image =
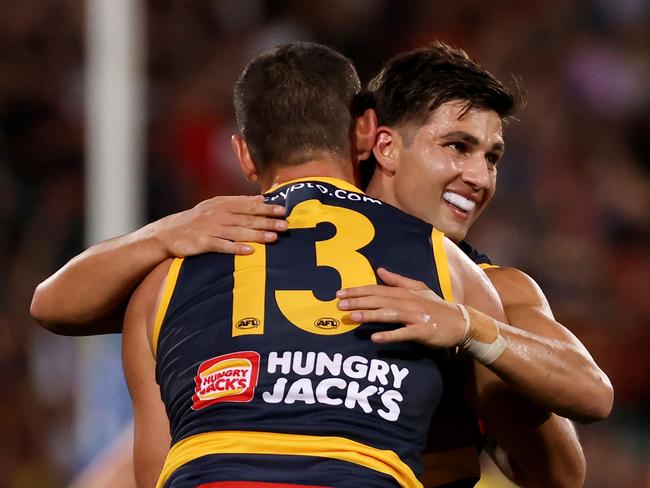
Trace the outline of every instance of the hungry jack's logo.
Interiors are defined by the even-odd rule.
[[[219,356],[200,363],[195,380],[195,393],[192,398],[193,402],[191,409],[197,410],[219,402],[250,402],[254,395],[254,391],[258,380],[260,356],[256,351],[242,351]]]

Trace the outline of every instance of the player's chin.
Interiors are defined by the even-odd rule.
[[[453,242],[458,243],[464,239],[467,233],[468,229],[464,228],[460,229],[456,229],[451,232],[447,233],[445,233],[447,237],[453,241]]]
[[[448,238],[457,243],[464,239],[471,225],[472,224],[468,221],[459,222],[457,219],[449,219],[449,221],[445,223],[444,228],[439,228]]]
[[[474,212],[464,212],[450,206],[448,206],[439,213],[437,229],[443,232],[447,237],[456,242],[463,240],[475,218]]]

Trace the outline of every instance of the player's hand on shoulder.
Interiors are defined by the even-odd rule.
[[[283,206],[266,204],[262,195],[256,196],[219,196],[203,201],[192,208],[163,218],[149,225],[149,229],[170,257],[182,257],[209,252],[219,252],[231,254],[250,254],[254,249],[245,242],[268,243],[277,240],[277,233],[287,230],[287,223],[284,219],[285,211]]]
[[[338,308],[350,312],[350,319],[356,322],[400,323],[404,325],[390,331],[372,334],[373,342],[384,343],[414,341],[433,348],[441,348],[452,347],[462,342],[465,334],[465,322],[461,311],[453,304],[447,303],[422,282],[379,268],[378,275],[387,285],[370,285],[341,290],[336,294],[339,299]]]

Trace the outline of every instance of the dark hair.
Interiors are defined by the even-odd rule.
[[[355,98],[354,109],[356,115],[361,115],[367,108],[375,108],[379,124],[397,128],[402,127],[406,130],[402,134],[406,144],[410,144],[412,132],[408,129],[419,127],[427,123],[433,111],[448,101],[459,100],[466,102],[462,115],[472,108],[477,108],[494,110],[504,121],[513,116],[522,101],[521,93],[509,89],[460,49],[435,41],[428,46],[394,56],[385,63],[380,73],[369,82],[367,88]],[[377,163],[373,154],[360,164],[360,176],[362,189],[367,186],[374,172]]]
[[[277,163],[285,165],[300,164],[310,159],[319,151],[350,156],[350,132],[352,125],[351,102],[360,89],[360,82],[356,71],[351,61],[341,54],[325,46],[307,42],[297,42],[279,46],[260,55],[245,68],[234,87],[234,104],[239,129],[247,142],[253,160],[260,171],[264,170],[268,165]]]
[[[467,102],[462,114],[473,108],[494,110],[503,120],[514,114],[518,104],[518,96],[508,89],[497,79],[473,60],[462,50],[437,41],[426,47],[394,56],[384,66],[379,74],[368,83],[368,93],[363,99],[368,103],[373,104],[380,124],[395,127],[412,124],[418,126],[426,124],[432,112],[444,103],[454,100],[459,100]]]

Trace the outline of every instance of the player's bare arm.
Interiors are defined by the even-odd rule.
[[[282,206],[264,204],[263,196],[220,196],[207,200],[188,210],[165,217],[129,234],[96,244],[74,258],[53,275],[37,286],[29,312],[42,326],[56,333],[67,335],[88,335],[121,331],[124,312],[129,295],[141,280],[158,264],[170,257],[181,257],[208,252],[221,252],[235,254],[248,254],[253,250],[243,242],[269,243],[277,239],[277,233],[287,229]]]
[[[134,413],[134,434],[133,455],[137,488],[153,488],[156,484],[171,443],[168,420],[155,377],[155,364],[149,339],[158,298],[166,277],[171,260],[166,260],[154,269],[144,280],[133,293],[126,312],[123,333],[123,366],[128,387],[133,401]]]
[[[471,402],[474,406],[485,427],[487,442],[486,449],[502,472],[510,479],[520,486],[546,488],[573,488],[582,486],[584,482],[586,463],[578,437],[570,420],[545,411],[508,386],[491,371],[474,361],[475,390],[470,392]]]
[[[505,325],[499,328],[509,344],[507,353],[494,363],[493,370],[509,383],[517,380],[510,377],[509,372],[516,368],[515,363],[519,357],[546,372],[545,381],[556,385],[561,391],[555,399],[558,404],[554,412],[581,422],[600,420],[608,416],[611,411],[613,400],[613,389],[608,377],[597,365],[583,344],[565,327],[556,321],[546,298],[536,282],[524,273],[514,268],[492,268],[486,270],[486,274],[497,290],[511,326]],[[533,398],[541,403],[548,401],[544,397]]]
[[[514,481],[523,486],[553,488],[582,487],[585,471],[585,460],[576,434],[569,420],[554,415],[516,390],[484,365],[479,363],[495,352],[493,348],[498,344],[499,330],[492,324],[487,323],[485,327],[472,330],[471,323],[467,323],[465,316],[464,351],[472,353],[475,381],[466,382],[478,418],[483,422],[489,442],[496,447],[490,451],[501,469]],[[447,251],[451,269],[456,271],[456,281],[462,280],[463,286],[462,295],[456,294],[456,300],[506,323],[510,317],[494,314],[495,289],[480,270],[455,246],[448,241]],[[467,336],[475,340],[474,344],[467,345]],[[501,303],[497,294],[495,299]],[[474,350],[478,342],[478,351]],[[471,378],[471,372],[466,377]]]
[[[490,271],[489,280],[497,280],[496,288],[508,319],[507,323],[495,324],[507,347],[496,359],[486,366],[503,380],[544,409],[570,419],[585,423],[603,419],[609,415],[612,406],[613,392],[608,379],[595,363],[582,344],[564,327],[555,321],[547,301],[538,286],[529,278],[522,273],[512,269],[500,272],[495,269]],[[495,330],[494,320],[470,308],[469,313],[469,336],[488,333]]]
[[[612,389],[608,379],[595,363],[582,344],[565,328],[555,321],[542,292],[525,275],[511,271],[490,271],[490,278],[495,280],[508,320],[517,326],[511,326],[503,322],[495,324],[494,319],[470,307],[466,318],[455,305],[443,301],[420,283],[382,270],[379,275],[388,286],[364,287],[339,293],[339,298],[346,298],[341,307],[356,314],[364,321],[403,322],[408,326],[372,338],[379,341],[417,340],[431,347],[449,347],[459,345],[471,339],[488,344],[496,340],[498,330],[506,348],[487,366],[506,382],[547,410],[583,422],[598,420],[608,416],[612,403]],[[452,250],[450,242],[448,247],[449,255],[465,261],[469,260]]]

